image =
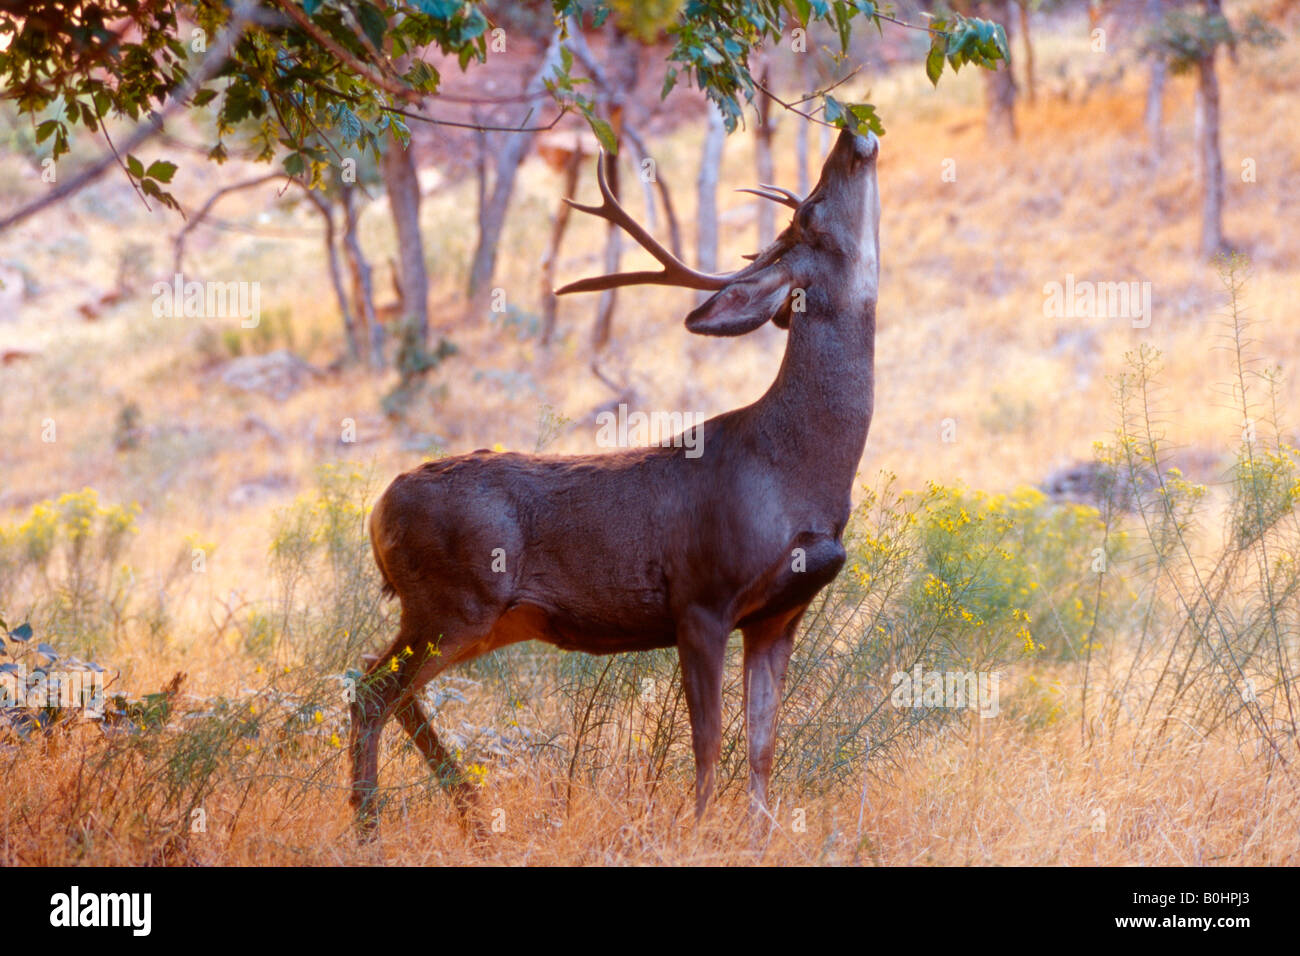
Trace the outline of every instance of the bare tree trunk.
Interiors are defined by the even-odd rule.
[[[671,198],[671,194],[666,179],[661,175],[656,163],[654,167],[654,185],[657,189],[669,231],[670,250],[681,260],[682,254],[680,227]],[[624,135],[637,152],[639,161],[652,158],[644,141],[635,128],[625,122],[623,130]],[[647,209],[653,209],[654,197],[647,182]],[[648,216],[653,228],[654,218]]]
[[[725,136],[725,128],[721,112],[710,102],[708,108],[708,124],[697,182],[697,266],[702,272],[717,272],[718,239],[717,190]],[[708,297],[708,293],[700,293],[696,299],[701,302]]]
[[[755,131],[755,152],[756,170],[759,183],[773,183],[775,178],[772,151],[773,120],[771,114],[771,100],[763,95],[757,102],[758,120]],[[772,241],[775,235],[775,215],[773,203],[759,199],[757,205],[758,249],[766,248]],[[760,82],[765,89],[771,89],[770,70],[769,65],[765,63],[762,68]]]
[[[808,168],[809,160],[809,122],[803,121],[796,124],[795,137],[796,165],[796,190],[801,198],[806,197],[810,189]],[[808,94],[814,87],[811,77],[810,60],[811,54],[805,51],[799,54],[800,76],[803,87],[802,94]]]
[[[344,251],[352,281],[353,300],[367,330],[366,356],[368,365],[375,370],[383,367],[384,330],[376,315],[373,297],[372,270],[365,257],[358,238],[358,219],[356,207],[355,185],[345,183],[342,188],[345,223],[343,238]]]
[[[1016,87],[1012,63],[999,63],[997,70],[982,71],[984,79],[986,102],[986,127],[989,138],[996,140],[1014,140],[1017,135],[1015,112]],[[1012,41],[1012,32],[1009,17],[1009,0],[982,0],[976,8],[982,15],[1004,25],[1009,49]]]
[[[488,138],[488,131],[480,128],[474,131],[476,148],[475,161],[476,187],[476,216],[480,224],[484,218],[487,206],[488,190],[488,180],[487,159],[489,147]],[[479,111],[477,106],[471,106],[471,121],[476,124],[480,123]]]
[[[634,40],[611,24],[609,50],[611,80],[606,91],[608,98],[608,119],[618,142],[622,142],[626,100],[635,93],[638,71],[638,58]],[[593,332],[593,349],[598,355],[607,346],[612,336],[612,321],[617,299],[617,289],[608,289],[601,292],[597,306],[597,317]],[[622,230],[611,222],[608,230],[605,257],[605,273],[618,272],[621,256]],[[620,173],[617,162],[610,162],[607,181],[615,198],[621,198]]]
[[[557,298],[554,292],[554,278],[555,266],[563,236],[570,218],[571,208],[567,203],[561,202],[554,217],[548,247],[541,264],[541,298],[543,305],[543,313],[540,340],[543,346],[550,345],[554,335],[557,312]],[[563,195],[570,197],[575,196],[580,175],[583,156],[581,148],[575,148],[566,163]]]
[[[335,239],[335,230],[332,210],[326,200],[311,190],[306,190],[307,197],[323,217],[325,224],[325,243],[328,267],[332,285],[340,310],[344,326],[348,357],[352,361],[360,360],[363,353],[357,332],[356,324],[343,283]]]
[[[1151,60],[1144,116],[1144,120],[1148,143],[1157,155],[1162,143],[1163,107],[1163,97],[1167,73],[1167,63],[1162,57],[1154,56]],[[1147,24],[1149,29],[1154,29],[1160,25],[1164,15],[1163,0],[1147,0],[1146,8]]]
[[[427,349],[428,331],[428,280],[419,221],[420,192],[415,166],[410,148],[404,149],[390,131],[380,165],[397,234],[402,288],[405,292],[404,311],[401,327],[401,339],[396,362],[403,379],[418,370],[420,353]]]
[[[598,299],[596,320],[593,329],[592,344],[595,352],[600,353],[608,344],[612,336],[612,320],[617,301],[616,288],[601,291]],[[610,222],[607,232],[604,260],[604,273],[611,274],[618,272],[621,259],[621,228]],[[621,200],[621,177],[617,161],[612,159],[607,168],[607,181],[612,194],[616,200]]]
[[[1019,25],[1022,36],[1022,42],[1025,60],[1025,90],[1027,101],[1032,105],[1036,99],[1036,90],[1034,52],[1030,28],[1030,6],[1031,0],[1016,0],[1019,12]]]
[[[472,313],[480,311],[489,295],[495,270],[498,246],[511,200],[517,172],[534,138],[534,132],[522,129],[509,133],[497,157],[493,189],[481,212],[479,223],[479,237],[471,264],[468,283],[469,307]],[[545,84],[560,63],[562,42],[558,29],[553,35],[537,70],[524,90],[529,112],[533,111],[534,102],[545,92]]]
[[[1200,246],[1202,254],[1208,257],[1223,251],[1226,247],[1223,232],[1224,173],[1220,145],[1220,94],[1215,63],[1216,50],[1212,48],[1197,62],[1198,84],[1196,94],[1196,135],[1202,184],[1202,222]],[[1220,0],[1205,0],[1206,16],[1222,16]]]

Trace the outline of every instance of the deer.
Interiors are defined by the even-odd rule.
[[[695,271],[673,256],[622,208],[608,186],[603,155],[596,165],[602,204],[570,206],[616,224],[640,243],[663,268],[582,279],[556,290],[565,295],[648,283],[713,293],[685,317],[687,331],[708,336],[741,336],[771,321],[788,335],[778,375],[759,400],[699,424],[695,458],[677,441],[598,454],[554,456],[480,450],[425,463],[395,478],[372,509],[369,530],[384,593],[400,600],[400,625],[390,648],[369,662],[351,703],[352,806],[361,835],[372,836],[378,827],[378,750],[382,728],[394,716],[480,838],[476,791],[434,729],[419,692],[428,681],[448,668],[517,641],[539,640],[566,650],[600,655],[676,647],[686,700],[695,766],[695,818],[698,824],[713,796],[722,740],[722,698],[725,651],[734,629],[743,635],[743,697],[750,811],[767,813],[778,709],[796,632],[808,606],[847,561],[842,539],[873,413],[874,353],[879,266],[878,139],[844,129],[829,152],[816,186],[806,198],[769,184],[745,190],[794,209],[790,224],[743,268],[722,275]]]

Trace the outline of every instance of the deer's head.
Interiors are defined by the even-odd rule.
[[[607,185],[603,163],[598,166],[598,179],[604,201],[601,206],[586,206],[567,200],[576,209],[608,219],[624,228],[664,266],[661,271],[621,273],[581,280],[558,289],[557,294],[606,289],[629,285],[658,284],[713,291],[714,295],[687,316],[687,329],[705,335],[740,335],[753,330],[769,319],[783,329],[793,321],[855,321],[876,303],[879,273],[879,228],[880,208],[876,169],[879,144],[874,134],[858,135],[844,129],[826,160],[818,184],[805,200],[773,185],[747,191],[794,208],[792,223],[746,267],[730,274],[714,275],[691,270],[658,243],[618,205]]]

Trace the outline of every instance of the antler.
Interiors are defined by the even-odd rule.
[[[711,274],[697,271],[684,264],[658,242],[623,209],[610,190],[605,173],[605,164],[609,157],[602,149],[597,166],[597,178],[603,201],[600,206],[584,205],[565,197],[564,202],[576,210],[602,218],[621,227],[664,266],[663,270],[618,273],[578,280],[555,290],[556,295],[603,290],[630,285],[645,284],[667,285],[709,291],[719,290],[735,279],[741,273]]]
[[[758,189],[745,187],[735,190],[753,194],[768,199],[797,210],[802,202],[797,195],[790,191],[781,187],[760,182]]]

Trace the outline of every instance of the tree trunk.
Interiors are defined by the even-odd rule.
[[[1215,61],[1215,51],[1212,47],[1197,63],[1198,83],[1196,94],[1196,134],[1202,185],[1202,222],[1200,248],[1203,255],[1211,257],[1225,250],[1222,220],[1224,193],[1224,174],[1220,145],[1220,96]],[[1220,0],[1206,0],[1205,9],[1207,16],[1222,16]]]
[[[401,325],[401,343],[395,360],[404,380],[422,365],[420,355],[427,349],[428,331],[428,280],[419,221],[420,191],[411,149],[405,149],[390,131],[381,163],[381,169],[397,234],[401,280],[405,292],[404,313]]]
[[[617,290],[612,288],[601,292],[598,299],[596,320],[593,328],[592,345],[596,353],[602,352],[612,338],[612,321],[617,299]],[[618,273],[621,259],[622,229],[611,222],[607,230],[604,260],[604,274]],[[621,176],[617,160],[612,157],[606,169],[606,177],[611,193],[617,201],[621,199]]]
[[[331,283],[339,306],[345,331],[348,359],[352,361],[359,361],[363,354],[353,314],[349,304],[342,277],[335,240],[335,230],[332,210],[327,201],[311,190],[307,190],[306,195],[323,217],[325,224],[325,235],[324,240]]]
[[[609,55],[611,79],[605,91],[607,95],[608,119],[617,143],[622,141],[627,98],[635,95],[638,72],[638,53],[634,40],[611,24],[610,29]],[[617,289],[608,289],[601,292],[598,300],[596,321],[593,331],[593,349],[598,355],[607,346],[612,336],[612,322],[617,300]],[[622,230],[611,222],[607,235],[604,266],[606,273],[618,272],[621,259]],[[616,198],[621,198],[621,178],[618,162],[609,163],[607,180],[612,193]]]
[[[1163,109],[1163,97],[1167,71],[1166,61],[1162,57],[1156,56],[1151,58],[1144,116],[1144,121],[1148,142],[1154,153],[1158,156],[1162,141]],[[1163,0],[1147,0],[1146,11],[1148,29],[1156,29],[1164,17]]]
[[[986,105],[986,127],[989,138],[995,140],[1014,140],[1017,135],[1015,112],[1016,87],[1012,63],[998,63],[998,70],[981,70],[984,78]],[[977,8],[982,16],[1002,24],[1006,31],[1009,49],[1012,41],[1012,31],[1009,16],[1009,0],[983,0]]]
[[[1034,53],[1030,28],[1030,0],[1018,0],[1017,4],[1019,12],[1019,25],[1022,36],[1022,42],[1025,60],[1025,91],[1027,101],[1032,105],[1036,99],[1036,91]]]
[[[680,227],[671,198],[671,194],[667,181],[655,164],[654,168],[655,172],[655,185],[662,205],[669,232],[670,249],[677,258],[683,259]],[[625,123],[623,130],[624,135],[637,152],[639,160],[643,161],[651,157],[645,142],[635,128]],[[649,191],[649,184],[647,184],[647,210],[654,209],[653,193]],[[653,216],[647,216],[652,226],[655,221]]]
[[[366,353],[367,362],[372,369],[383,368],[384,330],[376,315],[373,296],[372,271],[360,245],[358,234],[358,220],[355,198],[356,190],[354,185],[346,184],[342,187],[345,224],[343,239],[344,251],[352,281],[353,301],[367,331]]]
[[[796,165],[796,190],[801,198],[807,197],[810,188],[808,167],[809,163],[809,133],[810,121],[796,122],[795,139]],[[808,94],[814,87],[811,77],[810,64],[811,53],[805,52],[799,54],[800,73],[803,89],[800,94]]]
[[[522,129],[509,133],[497,157],[493,189],[482,210],[479,222],[479,237],[471,264],[467,291],[471,313],[481,312],[490,294],[496,263],[499,242],[509,208],[518,169],[526,155],[534,137],[534,132]],[[558,29],[552,36],[538,69],[525,88],[527,112],[520,117],[520,126],[524,125],[528,114],[535,112],[535,104],[546,90],[545,84],[560,63],[562,43]]]
[[[554,218],[549,243],[541,264],[541,298],[543,305],[543,313],[540,340],[543,346],[550,345],[554,336],[558,304],[554,289],[554,272],[562,239],[571,215],[571,207],[565,202],[560,202]],[[579,144],[571,154],[566,165],[563,196],[575,197],[584,156]]]
[[[697,267],[706,272],[717,272],[718,240],[717,193],[720,167],[725,139],[725,129],[722,114],[711,102],[708,106],[708,124],[697,182]],[[709,293],[701,292],[696,299],[701,302],[708,298]]]
[[[758,120],[755,130],[755,158],[758,183],[773,183],[775,178],[772,151],[773,120],[771,114],[771,99],[762,95],[757,102]],[[758,249],[766,248],[772,241],[775,235],[775,206],[767,200],[757,199]],[[770,68],[764,63],[760,76],[762,88],[771,89]]]

